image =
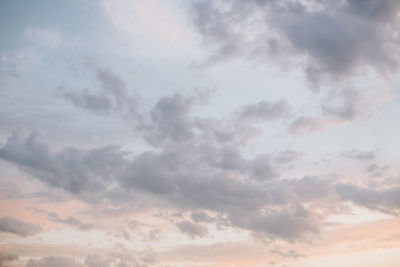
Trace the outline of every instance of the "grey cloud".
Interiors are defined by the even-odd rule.
[[[367,113],[370,107],[371,99],[368,99],[367,95],[369,92],[362,94],[360,90],[357,90],[351,87],[347,87],[344,89],[331,89],[326,91],[324,97],[321,101],[320,107],[322,115],[310,116],[300,116],[294,119],[289,126],[289,131],[294,134],[317,131],[333,126],[347,123],[358,118]]]
[[[91,90],[85,89],[78,91],[66,90],[61,87],[61,93],[64,98],[76,106],[81,108],[85,108],[92,111],[100,113],[109,113],[112,111],[121,111],[125,114],[131,116],[137,116],[138,97],[136,92],[129,92],[126,84],[123,79],[107,69],[101,68],[92,63],[87,63],[87,65],[96,75],[97,80],[99,83],[99,89],[90,91]]]
[[[332,92],[322,105],[322,109],[326,114],[330,116],[334,116],[340,118],[344,120],[352,120],[356,118],[360,113],[362,109],[360,105],[361,97],[360,93],[356,90],[351,88],[347,88],[346,90],[341,90],[338,92]]]
[[[186,209],[205,209],[228,214],[231,222],[234,226],[245,227],[250,230],[268,231],[273,228],[262,228],[253,227],[252,218],[258,216],[261,208],[270,205],[277,205],[291,201],[289,196],[281,186],[279,182],[268,184],[263,187],[248,181],[245,182],[230,178],[220,172],[215,164],[211,164],[208,160],[213,153],[205,154],[209,158],[203,158],[201,151],[191,150],[197,146],[189,143],[174,148],[178,150],[165,151],[161,154],[153,153],[144,157],[140,155],[127,171],[123,181],[124,186],[128,188],[141,188],[173,204]],[[247,166],[245,169],[262,177],[269,173],[268,157],[258,157],[253,160],[245,161],[245,164],[237,164]],[[284,238],[295,238],[294,232],[308,231],[308,227],[303,227],[299,224],[292,227],[293,236],[284,236]],[[246,217],[249,222],[240,225],[235,222],[237,217]],[[278,236],[284,232],[273,231],[272,235],[276,234]],[[295,217],[297,213],[290,213]],[[204,148],[201,144],[198,148]],[[265,221],[266,225],[271,221]],[[301,233],[296,237],[302,237]],[[138,169],[143,171],[137,173]],[[287,224],[295,223],[292,221]]]
[[[147,114],[142,114],[141,119],[138,124],[138,128],[143,134],[148,143],[156,147],[167,145],[171,143],[187,142],[196,137],[196,132],[209,138],[216,139],[221,142],[235,142],[242,141],[254,132],[250,120],[240,119],[235,116],[227,121],[211,118],[203,118],[191,115],[191,113],[196,104],[204,104],[204,96],[198,93],[194,96],[184,96],[180,94],[176,94],[169,96],[165,96],[160,98]],[[270,105],[279,109],[280,103],[271,103]]]
[[[154,263],[155,259],[152,255],[148,255],[140,260],[138,260],[129,255],[123,255],[119,254],[112,257],[101,256],[96,254],[88,255],[84,262],[84,267],[148,267]]]
[[[297,259],[305,257],[304,255],[300,254],[293,250],[289,250],[288,252],[283,252],[279,250],[275,249],[269,251],[272,253],[277,254],[283,257],[284,258],[290,258]]]
[[[293,134],[303,133],[309,131],[313,131],[321,129],[322,127],[320,119],[317,117],[301,116],[299,117],[294,119],[290,125],[289,127],[289,131]]]
[[[200,211],[195,211],[197,212],[192,212],[191,215],[192,220],[198,223],[199,222],[212,222],[216,220],[212,217],[211,217],[204,212]]]
[[[68,91],[64,93],[64,97],[72,102],[75,106],[80,107],[84,107],[90,110],[92,110],[96,112],[102,112],[109,111],[111,110],[113,105],[112,101],[108,96],[104,95],[98,95],[100,94],[93,93],[86,89],[81,90],[83,91],[79,92]]]
[[[361,187],[351,184],[336,184],[336,191],[343,200],[350,201],[361,206],[374,210],[376,210],[392,214],[400,215],[400,189],[397,185],[390,188],[384,189],[375,189],[371,188]]]
[[[44,257],[40,259],[30,259],[25,266],[26,267],[81,267],[146,267],[150,266],[146,263],[142,263],[131,256],[127,256],[123,255],[124,259],[120,259],[121,255],[113,255],[116,257],[108,257],[102,256],[95,254],[93,254],[86,257],[83,264],[71,257],[55,256]]]
[[[37,133],[26,134],[23,130],[19,129],[12,134],[4,145],[0,149],[0,158],[14,163],[23,170],[37,178],[43,182],[51,186],[61,188],[74,194],[87,193],[87,197],[91,198],[95,200],[97,194],[103,194],[112,183],[114,175],[120,172],[123,167],[124,159],[125,154],[118,149],[120,148],[113,146],[109,146],[86,150],[68,147],[57,153],[53,153],[47,145],[39,141]]]
[[[214,211],[220,214],[226,214],[231,225],[237,227],[292,241],[308,237],[314,233],[318,233],[318,220],[313,218],[308,212],[299,207],[295,209],[285,207],[286,203],[290,203],[294,200],[289,188],[285,188],[279,181],[267,183],[265,187],[256,183],[239,181],[228,177],[211,169],[197,160],[190,162],[194,154],[186,150],[189,154],[180,155],[184,161],[171,162],[172,156],[165,157],[166,161],[159,161],[156,156],[150,159],[155,162],[147,165],[152,167],[152,176],[139,176],[135,177],[129,176],[133,171],[128,171],[124,182],[126,187],[135,187],[139,186],[158,197],[184,209],[202,209]],[[147,177],[152,179],[142,180],[147,184],[136,184],[139,178]],[[263,210],[269,211],[268,215],[263,214]],[[278,223],[283,219],[285,224]],[[164,163],[161,167],[159,162]],[[168,163],[169,167],[164,166]]]
[[[36,234],[42,231],[42,228],[38,225],[27,222],[25,222],[15,218],[7,216],[4,216],[0,218],[0,232],[10,233],[18,235],[24,237]]]
[[[153,265],[157,262],[157,260],[156,256],[153,252],[149,251],[147,254],[147,255],[144,256],[140,259],[144,262],[142,263]]]
[[[193,1],[193,21],[196,27],[204,39],[205,43],[216,47],[211,56],[207,60],[199,65],[205,66],[212,64],[215,62],[228,59],[234,55],[240,52],[241,42],[240,35],[234,32],[230,26],[228,20],[221,11],[211,5],[209,1]]]
[[[199,237],[207,237],[208,235],[208,231],[206,227],[197,223],[195,223],[188,221],[182,221],[177,224],[177,226],[181,232],[188,235],[192,238]]]
[[[135,230],[142,224],[140,222],[136,220],[133,220],[129,222],[127,226],[130,228],[128,229]]]
[[[238,118],[246,121],[250,120],[251,121],[259,121],[259,122],[272,120],[281,117],[289,111],[289,104],[285,101],[281,100],[276,102],[271,102],[261,101],[257,103],[244,106],[239,110],[238,114]]]
[[[94,227],[94,225],[87,223],[85,223],[76,218],[72,216],[68,216],[67,218],[62,218],[57,214],[53,212],[49,212],[35,208],[32,209],[37,213],[46,214],[51,221],[64,224],[73,226],[80,230],[88,230]]]
[[[6,267],[10,265],[7,265],[8,262],[17,261],[19,260],[19,256],[15,254],[4,254],[0,253],[0,267]]]
[[[136,159],[129,167],[125,173],[126,177],[122,177],[122,184],[129,187],[136,187],[141,188],[147,191],[158,194],[168,194],[174,192],[175,182],[175,173],[170,170],[174,167],[168,165],[167,156],[158,156],[158,154],[153,152],[144,152],[136,158]]]
[[[275,153],[273,154],[272,159],[273,161],[279,165],[285,164],[289,164],[299,159],[304,156],[304,153],[297,151],[290,150],[286,150],[286,151]]]
[[[110,267],[114,266],[114,261],[111,259],[105,258],[95,254],[93,255],[88,255],[85,260],[85,266],[90,267]]]
[[[312,61],[311,66],[314,64],[319,68],[326,72],[333,74],[346,74],[353,71],[355,67],[365,63],[369,64],[373,66],[378,63],[386,65],[391,64],[390,57],[380,41],[387,39],[379,29],[379,26],[356,18],[339,10],[322,10],[314,12],[295,12],[288,9],[287,11],[277,15],[275,23],[278,28],[290,42],[294,48],[304,55],[309,55]]]
[[[30,259],[26,265],[24,266],[27,267],[52,267],[56,266],[61,267],[83,267],[83,265],[75,260],[75,259],[67,257],[55,257],[51,256],[49,257],[45,257],[37,260],[35,259]]]
[[[192,130],[194,122],[192,118],[188,114],[194,103],[194,98],[186,98],[179,94],[174,94],[176,95],[164,97],[159,100],[158,101],[150,112],[151,121],[152,123],[149,127],[150,129],[148,138],[151,143],[158,142],[168,139],[175,141],[183,141],[188,139],[193,136]]]
[[[0,198],[3,199],[11,199],[20,198],[22,195],[21,191],[16,185],[13,181],[7,180],[2,180],[4,181],[0,181]]]
[[[92,224],[84,223],[81,221],[72,216],[67,217],[69,218],[64,219],[60,218],[56,219],[53,220],[56,222],[58,222],[69,225],[74,226],[81,230],[87,230],[92,228],[93,226]]]
[[[348,12],[364,17],[368,19],[374,19],[380,21],[384,23],[392,20],[397,15],[396,10],[397,12],[399,6],[399,2],[395,0],[383,0],[378,2],[373,0],[348,0],[345,7]]]
[[[256,178],[257,179],[263,181],[263,180],[267,180],[278,177],[279,175],[276,167],[275,169],[270,162],[270,157],[265,155],[262,156],[259,156],[252,160],[250,169]]]
[[[298,198],[303,202],[309,202],[313,201],[317,199],[329,198],[329,197],[333,196],[334,190],[333,184],[331,180],[314,176],[306,176],[299,179],[294,179],[287,181],[287,186],[291,188]]]
[[[22,170],[51,186],[60,188],[88,202],[109,201],[116,205],[126,205],[132,201],[134,196],[144,194],[150,202],[161,203],[186,211],[201,210],[213,212],[218,219],[225,217],[224,224],[265,234],[269,236],[289,240],[302,239],[317,232],[319,221],[303,213],[294,211],[293,204],[298,204],[297,211],[302,210],[295,191],[278,178],[283,167],[300,156],[297,152],[291,151],[277,152],[271,155],[261,154],[246,158],[241,150],[242,142],[251,127],[247,123],[248,119],[243,119],[238,128],[228,127],[228,138],[221,138],[220,134],[225,125],[238,125],[235,116],[229,121],[198,118],[191,115],[190,111],[199,100],[197,97],[186,97],[176,94],[161,98],[152,109],[141,127],[146,139],[156,148],[128,158],[126,153],[116,146],[110,146],[91,149],[81,149],[70,147],[54,152],[44,143],[39,141],[37,134],[25,134],[20,131],[14,132],[0,149],[0,158],[14,163]],[[243,107],[239,113],[241,118],[271,119],[282,114],[286,108],[284,102],[260,103]],[[48,215],[58,222],[84,228],[84,224],[75,218],[60,218],[54,215]],[[276,221],[280,218],[285,219],[287,223],[280,229]]]
[[[170,144],[158,152],[149,151],[139,154],[133,159],[124,158],[125,154],[115,147],[110,147],[87,150],[67,148],[55,153],[46,145],[38,141],[34,134],[25,135],[16,131],[0,149],[1,158],[13,162],[23,170],[51,186],[63,189],[88,202],[107,200],[119,205],[132,201],[132,197],[140,192],[178,209],[189,210],[206,210],[214,212],[219,216],[226,215],[227,223],[233,226],[289,240],[300,239],[317,232],[318,220],[306,221],[312,217],[306,212],[294,212],[290,205],[298,202],[295,191],[276,178],[276,167],[270,155],[259,155],[249,159],[243,158],[237,149],[226,147],[208,139],[208,135],[197,134],[195,139]],[[83,223],[73,218],[60,218],[54,214],[49,214],[54,221],[86,228]],[[287,223],[280,228],[277,220],[284,219]],[[237,158],[231,163],[231,157]],[[112,189],[107,188],[112,185]]]
[[[389,167],[388,165],[382,166],[375,163],[368,165],[367,170],[368,174],[369,172],[371,176],[376,177],[381,177],[385,176]]]
[[[370,1],[348,0],[342,4],[329,1],[318,2],[312,1],[301,2],[287,1],[232,1],[194,1],[193,8],[194,15],[193,20],[195,26],[206,42],[214,48],[209,60],[215,62],[239,56],[248,58],[261,57],[272,59],[277,52],[283,50],[278,54],[282,58],[307,58],[305,70],[313,81],[320,80],[320,74],[327,74],[336,78],[349,74],[366,65],[380,71],[391,70],[398,62],[397,41],[392,32],[397,32],[398,24],[398,19],[396,15],[400,6],[397,1],[390,0],[380,1]],[[257,26],[258,31],[252,31],[251,25]],[[254,22],[246,24],[246,20]]]
[[[353,159],[362,160],[370,160],[375,158],[375,153],[372,151],[360,151],[353,149],[352,150],[344,151],[341,154],[342,156]]]
[[[162,233],[162,231],[158,229],[154,229],[149,232],[146,240],[153,241],[159,241],[161,237]]]
[[[312,236],[319,233],[318,218],[314,215],[303,208],[302,206],[294,205],[288,209],[270,212],[262,215],[258,214],[250,219],[236,217],[235,219],[237,224],[245,228],[250,229],[269,235],[273,238],[279,237],[291,242],[312,238]]]

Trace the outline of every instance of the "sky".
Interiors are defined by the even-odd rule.
[[[394,267],[400,265],[400,127],[400,2],[396,0],[169,0],[67,0],[12,1],[0,0],[0,267],[290,267],[337,266]]]

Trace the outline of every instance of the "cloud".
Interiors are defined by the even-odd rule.
[[[102,256],[95,254],[91,254],[93,255],[89,255],[85,258],[84,265],[86,267],[148,267],[151,265],[153,265],[155,260],[153,255],[148,255],[143,257],[141,261],[136,259],[129,255],[113,255],[113,257]],[[122,258],[121,260],[121,256],[123,256]]]
[[[63,218],[59,217],[59,215],[53,212],[49,212],[35,208],[32,209],[37,213],[46,214],[51,221],[64,224],[67,225],[73,226],[80,230],[88,230],[94,227],[94,225],[87,223],[85,223],[76,218],[72,216],[68,216],[67,218]]]
[[[207,228],[202,225],[188,221],[182,221],[178,223],[177,226],[181,232],[191,237],[191,238],[200,237],[206,237],[208,236],[208,232]]]
[[[28,222],[25,222],[15,218],[7,216],[4,216],[0,218],[0,231],[2,232],[15,234],[24,237],[36,234],[42,231],[42,228],[38,225],[33,224]]]
[[[201,222],[214,222],[215,220],[215,218],[211,217],[207,214],[204,212],[200,211],[196,211],[191,213],[191,219],[196,222],[198,223]]]
[[[188,114],[195,102],[195,98],[185,97],[179,94],[160,98],[150,112],[151,125],[149,126],[148,133],[149,133],[148,140],[153,143],[156,142],[160,142],[164,140],[183,141],[188,139],[193,136],[192,128],[193,128],[194,121]]]
[[[205,64],[209,64],[236,57],[253,58],[260,58],[287,60],[297,63],[303,62],[305,72],[316,85],[320,79],[322,74],[337,78],[350,75],[361,68],[367,66],[380,72],[394,69],[397,65],[399,56],[397,46],[398,39],[392,34],[398,31],[399,20],[396,15],[400,7],[397,1],[387,0],[381,2],[350,0],[338,2],[330,1],[317,2],[313,1],[242,1],[233,0],[229,1],[194,1],[192,5],[192,17],[194,26],[203,38],[206,44],[214,49]]]
[[[375,158],[375,153],[372,151],[360,151],[353,149],[352,150],[344,151],[340,154],[344,157],[359,160],[371,160]]]
[[[125,154],[118,147],[110,146],[87,150],[76,148],[68,147],[59,152],[53,153],[47,145],[39,141],[37,132],[28,134],[22,129],[18,129],[8,138],[7,143],[0,148],[0,158],[15,163],[18,167],[47,184],[53,187],[61,188],[73,194],[78,195],[84,191],[89,199],[96,200],[96,196],[103,194],[107,191],[107,186],[112,185],[112,177],[118,173],[123,166]]]
[[[0,157],[15,164],[22,170],[52,187],[60,188],[89,203],[108,201],[116,205],[123,205],[132,201],[133,197],[139,194],[147,195],[150,205],[161,202],[175,209],[184,210],[210,211],[216,213],[218,217],[224,217],[228,225],[248,230],[262,233],[269,237],[282,238],[290,241],[301,240],[318,233],[320,220],[307,210],[299,201],[299,197],[294,189],[286,186],[285,180],[277,180],[280,168],[299,156],[295,152],[287,152],[270,155],[256,155],[250,158],[245,158],[237,147],[227,144],[221,144],[209,138],[208,132],[196,133],[193,138],[183,141],[170,143],[166,146],[162,145],[157,151],[146,151],[129,158],[116,146],[112,146],[89,149],[81,149],[70,147],[54,152],[44,143],[40,142],[36,133],[26,134],[20,130],[13,133],[0,149]],[[88,226],[73,217],[61,218],[54,214],[48,214],[49,218],[54,221],[86,229]],[[188,230],[188,224],[183,224],[184,229]],[[278,222],[284,220],[284,224]]]
[[[146,267],[150,266],[147,263],[138,261],[130,256],[124,256],[125,259],[119,259],[119,255],[115,255],[111,257],[96,255],[98,254],[91,254],[86,257],[83,264],[78,261],[74,258],[70,257],[58,256],[54,256],[44,257],[40,259],[30,259],[24,267],[55,267],[53,266],[62,267]]]
[[[352,120],[359,116],[361,112],[365,107],[361,107],[362,97],[358,91],[351,88],[347,88],[338,91],[332,90],[326,100],[322,104],[322,108],[323,112],[329,116],[334,117],[345,120]]]
[[[260,122],[267,121],[282,117],[284,115],[289,111],[289,104],[285,101],[281,100],[276,102],[271,102],[261,101],[257,103],[243,106],[239,109],[238,116],[240,120],[249,121],[253,121]]]
[[[59,188],[88,203],[109,203],[118,207],[132,202],[135,197],[143,197],[149,206],[156,206],[160,204],[179,211],[211,212],[218,223],[223,221],[225,225],[258,233],[268,238],[279,238],[291,241],[306,240],[319,233],[321,218],[309,211],[303,203],[313,201],[318,198],[305,199],[300,191],[289,185],[286,179],[278,179],[285,168],[301,156],[301,152],[288,150],[274,153],[249,155],[244,151],[247,144],[243,141],[253,129],[252,125],[254,121],[264,121],[281,117],[288,109],[286,102],[282,101],[272,102],[263,101],[253,104],[243,106],[227,120],[202,118],[192,115],[191,111],[196,103],[203,103],[199,96],[188,97],[178,94],[160,98],[144,118],[140,129],[146,141],[152,146],[146,151],[134,154],[123,150],[118,146],[106,146],[88,149],[73,147],[67,147],[55,152],[46,143],[41,141],[37,133],[27,133],[20,129],[14,132],[0,148],[0,158],[16,164],[20,169],[51,187]],[[61,218],[55,214],[47,214],[50,220],[65,224],[72,225],[84,230],[91,227],[73,217]],[[302,188],[313,187],[316,184],[303,182]],[[189,223],[180,225],[189,232]],[[192,227],[193,233],[202,227]],[[199,216],[195,217],[195,223],[201,220]],[[278,220],[284,220],[285,224],[280,224]],[[199,230],[198,234],[205,234]]]
[[[395,0],[388,0],[380,1],[379,3],[372,0],[363,1],[361,0],[349,0],[345,6],[346,10],[350,12],[369,19],[373,19],[384,23],[391,20],[395,19],[396,15],[397,15],[396,10],[398,9],[399,3]]]
[[[9,265],[6,265],[8,262],[15,261],[19,260],[19,256],[15,254],[4,254],[0,253],[0,267],[6,267]]]
[[[299,159],[304,156],[304,153],[297,151],[290,150],[286,150],[286,151],[275,153],[273,154],[272,159],[276,164],[281,165],[289,164]]]
[[[389,165],[381,166],[375,163],[372,164],[370,164],[367,168],[367,172],[370,173],[371,176],[376,177],[382,177],[386,175],[389,168]]]
[[[350,201],[356,204],[370,209],[392,214],[400,215],[400,189],[397,185],[390,188],[382,189],[377,189],[371,188],[361,187],[351,184],[336,184],[336,190],[337,194],[345,201]]]
[[[275,249],[269,251],[272,253],[277,254],[284,258],[292,258],[296,260],[297,259],[305,257],[305,256],[300,254],[293,250],[289,250],[288,252],[283,252],[279,250]]]
[[[368,87],[361,87],[357,89],[350,85],[339,88],[333,87],[320,94],[319,105],[318,109],[320,110],[318,115],[301,115],[294,118],[289,126],[289,131],[293,134],[297,134],[309,132],[314,132],[324,130],[331,127],[347,124],[355,120],[367,117],[373,115],[376,111],[376,107],[383,104],[389,99],[385,92],[385,89],[378,86]]]
[[[50,29],[34,28],[31,27],[24,30],[23,37],[42,49],[45,48],[51,50],[52,50],[58,47],[63,43],[64,45],[67,41],[61,35],[60,33]]]
[[[320,201],[325,198],[329,198],[333,196],[334,192],[333,181],[330,179],[321,178],[316,176],[306,176],[299,179],[292,179],[286,182],[286,186],[291,188],[296,194],[298,198],[302,200],[302,202],[312,202],[316,200]]]
[[[113,263],[114,261],[110,259],[104,258],[98,255],[90,255],[86,257],[85,262],[85,266],[90,267],[109,267],[114,266]]]
[[[296,135],[309,133],[321,131],[335,126],[344,125],[350,122],[341,118],[337,118],[321,116],[299,116],[292,121],[289,126],[288,130],[291,134]]]
[[[83,267],[83,265],[75,260],[75,259],[67,257],[57,257],[52,256],[48,257],[45,257],[37,260],[35,259],[30,259],[26,265],[25,267],[52,267],[56,266],[63,267]]]
[[[108,114],[112,112],[120,111],[125,115],[136,117],[137,115],[137,107],[139,100],[136,92],[132,91],[130,92],[124,80],[113,72],[108,69],[99,67],[93,63],[89,62],[86,64],[95,74],[100,87],[96,90],[83,89],[79,91],[66,90],[61,87],[61,93],[64,98],[79,108],[84,108],[97,113],[104,114]]]
[[[291,242],[310,239],[314,235],[318,234],[320,231],[318,224],[319,218],[305,209],[300,205],[293,205],[283,210],[278,211],[274,210],[270,211],[265,214],[256,214],[253,218],[249,219],[236,217],[234,220],[238,225],[257,232],[261,234],[265,234],[273,238],[279,237]]]

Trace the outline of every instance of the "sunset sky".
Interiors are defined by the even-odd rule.
[[[0,267],[338,267],[399,267],[400,261],[400,0],[37,0],[0,0]]]

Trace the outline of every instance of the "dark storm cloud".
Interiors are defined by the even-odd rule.
[[[42,231],[42,228],[38,225],[33,224],[28,222],[25,222],[15,218],[7,216],[5,216],[0,218],[0,232],[10,233],[18,235],[24,237],[36,234]]]
[[[344,151],[341,154],[343,157],[360,160],[371,160],[375,158],[375,153],[372,151],[360,151],[353,149],[352,150]]]
[[[387,71],[397,66],[398,58],[397,40],[393,32],[397,32],[398,26],[398,19],[396,15],[400,6],[399,2],[391,0],[379,1],[367,1],[349,0],[341,2],[327,1],[306,1],[302,2],[286,1],[194,1],[192,6],[194,25],[203,37],[205,42],[215,48],[209,59],[210,63],[238,56],[264,58],[272,58],[277,54],[282,58],[306,58],[305,71],[311,81],[318,83],[321,74],[327,74],[332,77],[345,76],[364,66],[368,66],[380,71]]]

